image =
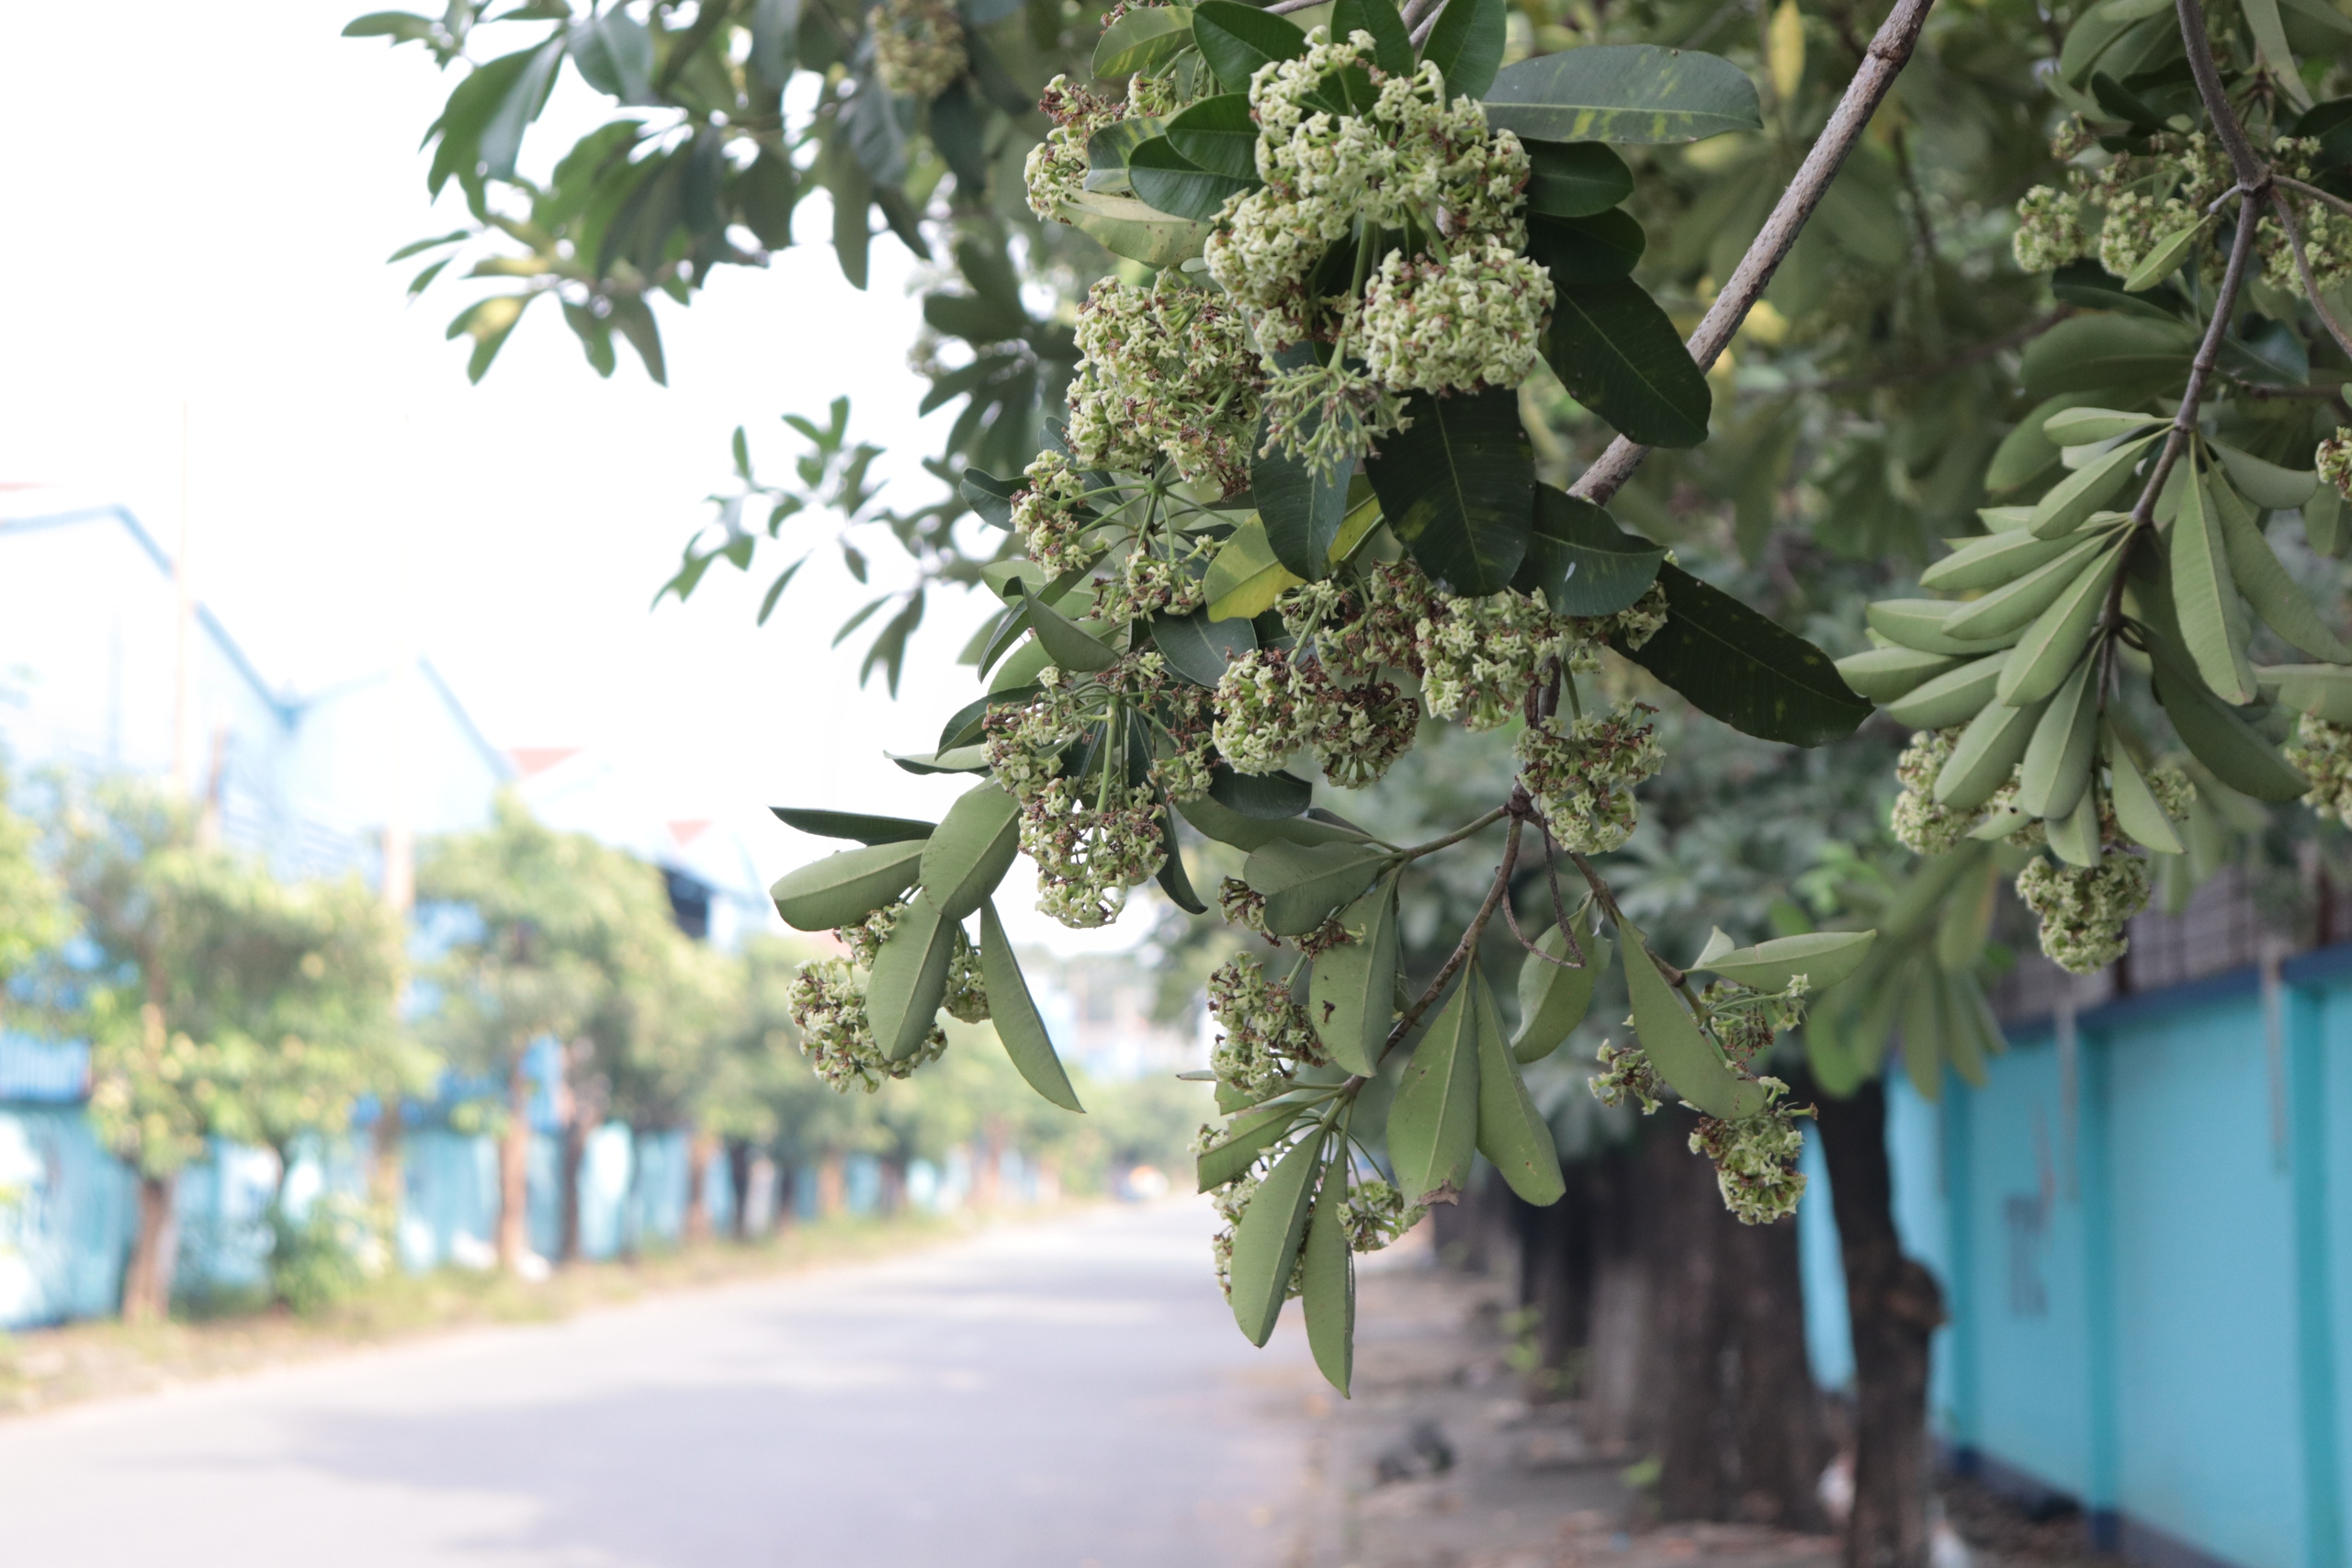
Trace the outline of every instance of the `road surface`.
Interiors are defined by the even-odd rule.
[[[1240,1338],[1208,1272],[1206,1208],[1173,1202],[1005,1228],[915,1257],[658,1299],[551,1325],[469,1332],[242,1379],[0,1423],[0,1561],[12,1568],[1256,1568],[1296,1560],[1300,1484],[1314,1376],[1294,1314],[1264,1353]]]

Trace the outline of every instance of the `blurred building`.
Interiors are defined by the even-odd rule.
[[[1162,979],[1134,953],[1094,953],[1062,957],[1037,951],[1023,951],[1020,960],[1035,990],[1040,1013],[1062,1056],[1100,1079],[1131,1079],[1155,1074],[1171,1074],[1207,1066],[1209,1053],[1195,1019],[1181,1023],[1164,1022],[1155,1015]]]

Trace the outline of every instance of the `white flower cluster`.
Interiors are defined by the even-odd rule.
[[[1152,287],[1135,287],[1113,277],[1097,282],[1079,313],[1074,335],[1081,362],[1069,390],[1069,445],[1080,468],[1153,474],[1164,460],[1173,465],[1181,479],[1212,484],[1222,495],[1248,486],[1250,448],[1260,414],[1260,360],[1246,320],[1238,309],[1211,292],[1168,284],[1170,271]]]
[[[2017,875],[2017,892],[2041,921],[2041,944],[2045,955],[2073,974],[2091,974],[2115,961],[2128,950],[2127,922],[2147,907],[2152,883],[2143,859],[2109,848],[2095,867],[2075,867],[2039,856]]]
[[[1024,469],[1025,488],[1016,494],[1012,510],[1012,528],[1023,541],[1025,555],[1044,571],[1054,576],[1091,564],[1097,554],[1086,538],[1095,521],[1082,510],[1086,489],[1084,479],[1063,454],[1048,449],[1040,453]]]
[[[1320,663],[1295,659],[1279,649],[1253,649],[1229,663],[1213,698],[1216,720],[1211,738],[1218,751],[1238,773],[1260,774],[1276,772],[1298,749],[1311,748],[1330,781],[1344,788],[1360,788],[1377,781],[1414,743],[1420,705],[1390,682],[1374,681],[1346,687],[1334,681]]]
[[[1632,1101],[1645,1116],[1657,1111],[1669,1088],[1638,1043],[1615,1048],[1604,1041],[1596,1053],[1601,1069],[1588,1081],[1589,1089],[1599,1101],[1613,1109]]]
[[[821,1079],[843,1093],[854,1085],[871,1094],[887,1078],[902,1078],[943,1055],[948,1043],[944,1032],[934,1024],[915,1052],[895,1062],[886,1057],[872,1033],[865,1009],[867,971],[844,959],[825,959],[805,964],[787,990],[791,1016],[801,1032],[801,1050]]]
[[[965,74],[968,65],[964,26],[958,10],[949,0],[883,0],[876,9],[874,30],[876,74],[883,86],[893,94],[926,101],[935,97]]]
[[[2352,501],[2352,428],[2338,427],[2334,435],[2319,444],[2317,450],[2317,470],[2321,478],[2335,487],[2342,497]]]
[[[1896,840],[1918,855],[1928,856],[1943,854],[1958,845],[1978,818],[1978,813],[1955,810],[1934,801],[1933,793],[1937,779],[1957,743],[1959,729],[1918,731],[1897,761],[1896,774],[1902,787],[1893,808],[1891,827]]]
[[[1352,1183],[1342,1206],[1342,1224],[1352,1251],[1361,1253],[1381,1250],[1407,1233],[1427,1214],[1426,1205],[1408,1204],[1402,1190],[1388,1181],[1377,1178]]]
[[[1572,628],[1553,614],[1542,597],[1507,589],[1485,598],[1442,597],[1434,613],[1416,628],[1417,649],[1423,668],[1423,698],[1431,715],[1453,719],[1473,731],[1498,728],[1518,715],[1546,659],[1563,652]]]
[[[984,722],[986,755],[995,778],[1021,802],[1020,847],[1037,865],[1040,896],[1036,908],[1072,928],[1088,929],[1114,923],[1121,913],[1129,889],[1155,875],[1167,853],[1157,797],[1148,784],[1131,787],[1094,772],[1076,780],[1061,773],[1063,753],[1084,737],[1108,694],[1098,683],[1082,691],[1050,666],[1040,673],[1041,691],[1025,704],[991,708]]]
[[[1220,1083],[1254,1100],[1262,1100],[1289,1085],[1294,1068],[1301,1065],[1320,1066],[1326,1058],[1307,1014],[1284,985],[1272,982],[1254,958],[1236,955],[1212,974],[1207,987],[1209,1011],[1222,1031],[1212,1052],[1211,1066]]]
[[[1656,711],[1645,704],[1626,702],[1608,713],[1574,719],[1564,732],[1555,728],[1558,718],[1523,729],[1517,745],[1523,779],[1543,809],[1554,837],[1571,852],[1590,855],[1614,851],[1630,838],[1639,819],[1635,788],[1660,771],[1666,758],[1646,716]]]
[[[2306,715],[2300,717],[2296,740],[2287,750],[2288,760],[2306,775],[2312,788],[2302,797],[2319,816],[2352,824],[2352,728]]]
[[[1372,376],[1389,389],[1439,391],[1484,386],[1516,386],[1531,373],[1539,356],[1539,340],[1554,304],[1554,286],[1546,269],[1499,239],[1461,242],[1443,260],[1430,254],[1410,261],[1400,252],[1391,252],[1365,287],[1359,333],[1354,336]]]
[[[1100,96],[1058,74],[1046,86],[1038,108],[1056,123],[1046,138],[1030,150],[1024,164],[1025,199],[1031,210],[1039,218],[1068,222],[1061,210],[1063,202],[1082,193],[1089,168],[1087,143],[1093,133],[1124,118],[1125,110],[1118,102]]]
[[[1727,1209],[1745,1224],[1768,1224],[1794,1213],[1807,1180],[1796,1168],[1804,1140],[1795,1120],[1814,1114],[1810,1107],[1793,1107],[1781,1103],[1788,1086],[1769,1076],[1758,1080],[1768,1093],[1767,1108],[1753,1116],[1731,1122],[1702,1115],[1688,1144],[1692,1152],[1707,1156],[1717,1167],[1719,1190]]]

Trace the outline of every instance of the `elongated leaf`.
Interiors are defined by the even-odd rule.
[[[2000,701],[2014,706],[2038,703],[2057,690],[2092,639],[2123,557],[2122,541],[2130,536],[2119,532],[2113,544],[2086,568],[2080,578],[2039,617],[2018,640],[1996,685]]]
[[[1592,286],[1613,283],[1628,277],[1645,254],[1647,236],[1639,222],[1623,210],[1614,209],[1588,217],[1569,218],[1531,217],[1527,254],[1544,267],[1558,290],[1580,290]]]
[[[2184,488],[2181,507],[2168,532],[2173,597],[2184,642],[2203,682],[2228,702],[2241,705],[2254,701],[2257,694],[2254,674],[2245,652],[2250,632],[2231,570],[2229,553],[2211,490],[2201,479]]]
[[[1383,71],[1391,74],[1410,74],[1417,57],[1408,27],[1392,0],[1338,0],[1331,17],[1331,38],[1344,40],[1359,30],[1370,32],[1374,38],[1374,63]]]
[[[1314,581],[1329,574],[1330,551],[1347,517],[1351,476],[1344,471],[1322,473],[1279,447],[1253,454],[1250,462],[1250,487],[1268,543],[1278,563],[1300,580]]]
[[[1259,183],[1255,154],[1260,133],[1245,92],[1218,95],[1193,104],[1166,121],[1165,139],[1176,152],[1193,165],[1204,171],[1254,184]]]
[[[1764,1090],[1754,1081],[1736,1074],[1658,966],[1638,930],[1625,924],[1621,930],[1626,942],[1623,964],[1638,1041],[1654,1066],[1684,1100],[1704,1113],[1724,1120],[1737,1120],[1755,1114],[1765,1103]]]
[[[2006,650],[1962,665],[1926,683],[1908,695],[1887,705],[1887,716],[1914,729],[1941,728],[1965,721],[1996,698],[1999,675],[2010,654]]]
[[[1216,687],[1231,660],[1259,647],[1253,625],[1247,619],[1211,620],[1204,610],[1184,615],[1157,615],[1151,622],[1153,644],[1175,671],[1196,685]]]
[[[920,754],[885,753],[904,771],[920,775],[958,773],[979,773],[987,771],[988,761],[985,745],[973,744],[941,752]]]
[[[1305,1242],[1305,1260],[1302,1274],[1302,1305],[1311,1352],[1320,1371],[1343,1397],[1348,1395],[1351,1380],[1354,1291],[1352,1252],[1345,1226],[1345,1204],[1350,1164],[1343,1141],[1336,1156],[1326,1163]],[[1341,0],[1342,6],[1359,1]]]
[[[2156,852],[2177,855],[2186,852],[2175,824],[2164,810],[2142,770],[2111,726],[2101,723],[2101,750],[2109,763],[2110,798],[2118,827],[2134,841]]]
[[[1633,174],[1622,156],[1602,143],[1532,141],[1526,145],[1532,167],[1525,194],[1529,213],[1565,219],[1586,218],[1615,208],[1633,193]]]
[[[1592,45],[1535,57],[1501,69],[1484,96],[1489,125],[1532,140],[1652,144],[1690,141],[1734,130],[1761,129],[1760,107],[1754,85],[1738,67],[1715,55],[1643,45]]]
[[[1299,58],[1306,51],[1306,34],[1292,22],[1232,0],[1203,0],[1191,17],[1193,37],[1220,85],[1228,93],[1247,93],[1255,72],[1265,63]]]
[[[1063,200],[1060,215],[1115,254],[1158,268],[1174,266],[1201,254],[1212,225],[1203,221],[1173,217],[1136,197],[1107,192],[1088,192]]]
[[[1532,529],[1535,479],[1532,446],[1520,421],[1516,391],[1498,389],[1443,398],[1418,391],[1408,400],[1408,428],[1384,438],[1380,451],[1366,460],[1366,468],[1390,527],[1428,573],[1457,593],[1483,595],[1508,586],[1524,557]]]
[[[2160,631],[2150,638],[2150,650],[2154,659],[2154,687],[2159,700],[2188,751],[2223,784],[2256,799],[2281,802],[2295,799],[2311,788],[2308,780],[2233,707],[2214,694],[2187,663],[2184,651],[2169,647]]]
[[[1263,1347],[1278,1320],[1310,1212],[1313,1180],[1321,1165],[1322,1137],[1309,1134],[1283,1155],[1255,1192],[1235,1228],[1230,1267],[1231,1302],[1237,1323],[1253,1345]],[[1209,6],[1225,0],[1205,0]]]
[[[1587,930],[1577,938],[1584,960],[1581,967],[1570,968],[1532,953],[1522,961],[1517,985],[1521,1023],[1510,1043],[1513,1059],[1523,1064],[1541,1060],[1558,1048],[1587,1015],[1599,978],[1606,973],[1612,957],[1611,943]],[[1563,960],[1569,956],[1568,943],[1561,929],[1555,923],[1536,940],[1538,952]]]
[[[1669,611],[1668,623],[1637,649],[1627,648],[1621,636],[1611,645],[1711,716],[1753,736],[1801,746],[1816,746],[1849,734],[1871,716],[1871,705],[1849,688],[1825,653],[1815,646],[1669,562],[1658,568]]]
[[[1118,654],[1058,611],[1044,604],[1023,587],[1022,597],[1037,639],[1057,667],[1084,673],[1103,669],[1116,661]]]
[[[1170,216],[1206,222],[1215,220],[1230,197],[1251,188],[1256,181],[1204,170],[1193,164],[1163,135],[1141,142],[1129,154],[1126,165],[1129,182],[1136,197],[1150,207]]]
[[[1965,543],[1950,556],[1929,566],[1920,576],[1921,587],[1939,592],[1960,592],[2002,588],[2078,546],[2074,538],[2040,538],[2023,529],[1989,535]]]
[[[2002,639],[1965,640],[1947,634],[1945,625],[1955,615],[1970,608],[1970,604],[1940,600],[1875,600],[1866,606],[1866,621],[1871,629],[1896,645],[1920,652],[1962,657],[1980,657],[2007,645]]]
[[[1010,530],[1013,502],[1024,486],[1022,480],[999,479],[978,468],[967,468],[963,473],[958,489],[959,495],[981,520],[998,528]]]
[[[1362,842],[1362,835],[1326,822],[1297,816],[1276,819],[1254,817],[1234,809],[1212,796],[1176,801],[1173,808],[1205,837],[1250,852],[1278,840],[1300,844],[1322,844],[1346,841]]]
[[[1185,867],[1174,827],[1174,815],[1163,792],[1160,806],[1159,827],[1164,853],[1154,878],[1170,900],[1188,914],[1201,915],[1207,913],[1207,907],[1193,887]]]
[[[2330,664],[2275,666],[2257,671],[2257,681],[2264,692],[2284,705],[2333,723],[2352,725],[2352,669]]]
[[[946,920],[960,920],[978,909],[1000,883],[1017,854],[1020,804],[1009,792],[992,783],[978,785],[958,798],[928,840],[922,863],[922,884]]]
[[[1505,49],[1509,7],[1507,0],[1443,0],[1443,7],[1423,50],[1423,59],[1435,64],[1443,77],[1445,96],[1478,98],[1493,87]]]
[[[2198,333],[2186,323],[2090,313],[2062,321],[2030,344],[2023,353],[2022,378],[2029,395],[2046,398],[2056,394],[2123,387],[2167,391],[2185,379]]]
[[[917,881],[923,852],[922,842],[889,842],[842,852],[787,874],[770,889],[780,916],[795,930],[813,932],[855,923],[900,896]]]
[[[1538,485],[1528,549],[1510,585],[1523,592],[1542,592],[1555,614],[1581,616],[1609,615],[1632,606],[1655,581],[1666,549],[1620,529],[1605,510],[1547,485]]]
[[[1229,1122],[1221,1140],[1196,1157],[1197,1191],[1205,1194],[1244,1175],[1263,1149],[1279,1141],[1295,1124],[1301,1115],[1316,1108],[1313,1100],[1285,1097],[1240,1113]]]
[[[2045,434],[2061,448],[2138,434],[2159,422],[2156,416],[2143,412],[2111,410],[2091,405],[2066,408],[2044,418],[2041,427]]]
[[[1056,1053],[992,902],[983,902],[980,908],[980,954],[982,977],[989,999],[990,1022],[1017,1071],[1036,1093],[1052,1103],[1080,1114],[1084,1111]]]
[[[1387,1120],[1388,1148],[1397,1182],[1410,1202],[1418,1202],[1442,1190],[1463,1190],[1476,1141],[1478,1093],[1477,1010],[1470,996],[1475,965],[1464,976],[1408,1060]]]
[[[2305,506],[2318,489],[2318,477],[2314,472],[2285,468],[2219,442],[2208,442],[2236,492],[2256,507],[2268,510],[2288,510]]]
[[[2018,706],[1996,700],[1989,702],[1967,727],[1938,776],[1934,793],[1937,802],[1962,810],[1972,810],[1992,796],[2007,780],[2024,753],[2044,705],[2038,703]]]
[[[1395,1016],[1394,993],[1400,964],[1396,876],[1383,879],[1342,910],[1340,923],[1356,935],[1353,940],[1316,955],[1309,976],[1308,1015],[1331,1061],[1352,1074],[1373,1075]]]
[[[2192,247],[2211,232],[2218,220],[2218,215],[2209,215],[2195,222],[2185,225],[2162,238],[2144,255],[2122,284],[2126,293],[2143,293],[2169,279],[2185,263]]]
[[[2036,537],[2049,539],[2071,534],[2096,512],[2109,503],[2132,478],[2132,470],[2157,437],[2151,435],[2126,442],[2091,461],[2054,487],[2036,506],[2028,526]]]
[[[2273,552],[2245,501],[2231,484],[2217,479],[2212,483],[2211,502],[2220,522],[2233,581],[2266,625],[2293,646],[2316,658],[2338,663],[2352,663],[2352,650],[2335,633]]]
[[[1472,973],[1479,1068],[1476,1146],[1522,1201],[1540,1207],[1558,1201],[1566,1190],[1553,1132],[1529,1095],[1505,1036],[1492,992],[1480,973]]]
[[[1772,940],[1751,946],[1731,950],[1698,964],[1696,968],[1717,974],[1757,991],[1770,993],[1783,990],[1796,975],[1806,976],[1811,991],[1818,994],[1852,975],[1866,960],[1877,935],[1874,931],[1821,931]]]
[[[1243,874],[1250,887],[1266,897],[1264,919],[1267,931],[1277,935],[1300,935],[1314,931],[1331,913],[1359,897],[1392,852],[1382,846],[1358,841],[1307,846],[1277,840],[1250,853]]]
[[[1960,666],[1954,658],[1898,647],[1875,648],[1837,660],[1835,666],[1841,678],[1860,695],[1883,704],[1894,702]]]
[[[1550,363],[1572,395],[1631,440],[1652,446],[1679,448],[1697,446],[1706,439],[1712,406],[1712,390],[1665,312],[1638,283],[1629,278],[1560,291],[1546,340]]]
[[[1203,582],[1207,603],[1206,614],[1213,621],[1249,620],[1271,608],[1282,592],[1306,580],[1283,567],[1275,555],[1263,521],[1255,513],[1226,541],[1211,562]]]
[[[1123,80],[1139,72],[1147,72],[1191,44],[1192,12],[1188,6],[1174,6],[1160,7],[1136,7],[1104,30],[1092,54],[1092,73],[1101,80]]]
[[[1961,641],[1990,643],[2019,634],[2065,593],[2113,540],[2113,528],[2103,528],[2072,541],[2072,547],[2056,558],[2026,573],[2016,581],[1954,609],[1942,624],[1943,633]]]
[[[1297,817],[1313,804],[1311,782],[1284,772],[1261,774],[1240,774],[1220,761],[1213,765],[1210,795],[1216,802],[1246,817],[1272,822]]]
[[[854,840],[868,845],[880,845],[927,839],[935,826],[921,820],[819,809],[774,807],[771,813],[789,827],[816,836]]]
[[[876,1043],[888,1058],[898,1061],[916,1052],[933,1025],[943,1001],[957,931],[928,894],[918,891],[908,902],[875,959],[866,994],[866,1012]]]
[[[1945,1054],[1942,1043],[1942,976],[1935,964],[1918,964],[1917,978],[1905,992],[1903,1014],[1903,1048],[1905,1071],[1916,1092],[1931,1104],[1939,1099]]]
[[[2036,728],[2020,766],[2017,807],[2031,817],[2052,818],[2070,816],[2090,784],[2100,703],[2097,661],[2086,659],[2055,694]]]

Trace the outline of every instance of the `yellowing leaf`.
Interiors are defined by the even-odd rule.
[[[1794,97],[1802,82],[1806,60],[1803,19],[1795,0],[1782,0],[1768,26],[1766,44],[1768,69],[1776,96],[1785,104]]]

